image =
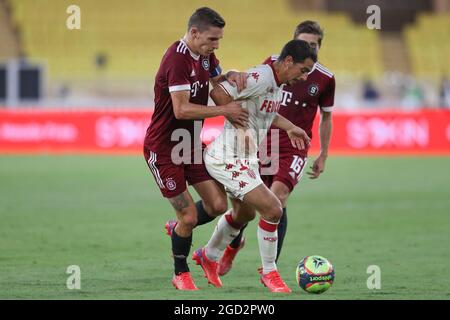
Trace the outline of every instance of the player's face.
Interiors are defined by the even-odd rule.
[[[315,34],[305,33],[301,33],[297,36],[296,40],[302,40],[307,42],[316,52],[316,54],[317,54],[320,48],[319,41],[320,36]]]
[[[193,30],[194,45],[199,54],[205,56],[209,55],[219,48],[219,41],[223,36],[223,29],[221,28],[212,26],[202,32],[198,31],[197,29]]]
[[[299,81],[306,81],[309,73],[310,73],[314,65],[314,63],[312,59],[308,58],[306,60],[300,63],[293,63],[286,71],[286,80],[287,78],[286,84],[290,85],[291,86],[298,82]]]

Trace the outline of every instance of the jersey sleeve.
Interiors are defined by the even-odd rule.
[[[238,93],[237,88],[232,85],[226,81],[220,83],[219,86],[231,97],[235,100],[242,100],[261,95],[265,93],[269,87],[270,83],[267,79],[268,77],[267,73],[257,69],[251,69],[246,71],[248,75],[247,80],[246,88]]]
[[[319,99],[319,105],[322,111],[329,112],[333,110],[334,101],[335,89],[335,80],[334,76],[329,80],[324,92],[322,94]]]
[[[212,53],[209,58],[210,60],[210,78],[213,78],[222,74],[222,70],[220,66],[219,61],[215,55],[216,54]]]
[[[171,58],[166,60],[167,68],[166,75],[169,92],[182,91],[187,91],[191,89],[190,86],[189,75],[190,77],[189,69],[189,65],[184,56],[180,54],[174,54]]]

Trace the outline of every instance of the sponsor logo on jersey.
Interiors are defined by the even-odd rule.
[[[264,100],[263,104],[261,106],[260,111],[266,110],[265,111],[268,113],[273,113],[278,112],[278,111],[280,107],[280,102],[278,101],[268,100]]]
[[[166,181],[166,187],[171,191],[175,190],[176,188],[176,183],[172,178],[168,178]]]
[[[316,96],[318,94],[319,90],[319,88],[317,84],[311,84],[308,88],[308,93],[312,96]]]
[[[209,60],[207,59],[203,59],[202,61],[202,65],[205,70],[208,71],[209,69],[209,65],[210,67],[209,62]]]

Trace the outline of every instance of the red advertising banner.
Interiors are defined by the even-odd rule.
[[[111,110],[78,110],[6,109],[0,110],[0,153],[127,153],[134,154],[142,152],[142,141],[151,118],[151,111],[131,109]],[[335,112],[333,116],[333,133],[330,154],[400,154],[450,155],[450,110],[423,110],[413,112],[391,111],[369,111]],[[207,143],[222,130],[223,118],[215,118],[206,120],[202,133],[202,139]],[[313,132],[314,136],[311,150],[312,154],[319,150],[318,126],[319,120],[317,116]]]

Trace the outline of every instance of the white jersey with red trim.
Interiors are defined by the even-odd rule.
[[[254,163],[258,162],[257,152],[259,144],[263,141],[279,109],[282,98],[282,85],[279,83],[272,65],[263,64],[265,65],[259,65],[246,71],[248,74],[247,85],[245,89],[238,94],[237,88],[232,86],[227,82],[222,82],[220,85],[228,95],[234,99],[243,101],[242,107],[249,111],[248,125],[245,134],[248,138],[241,139],[244,134],[243,130],[236,129],[228,120],[225,121],[224,128],[220,135],[208,146],[206,152],[213,158],[219,162],[228,161],[234,161],[237,159],[244,159]],[[248,143],[247,146],[243,143]]]

